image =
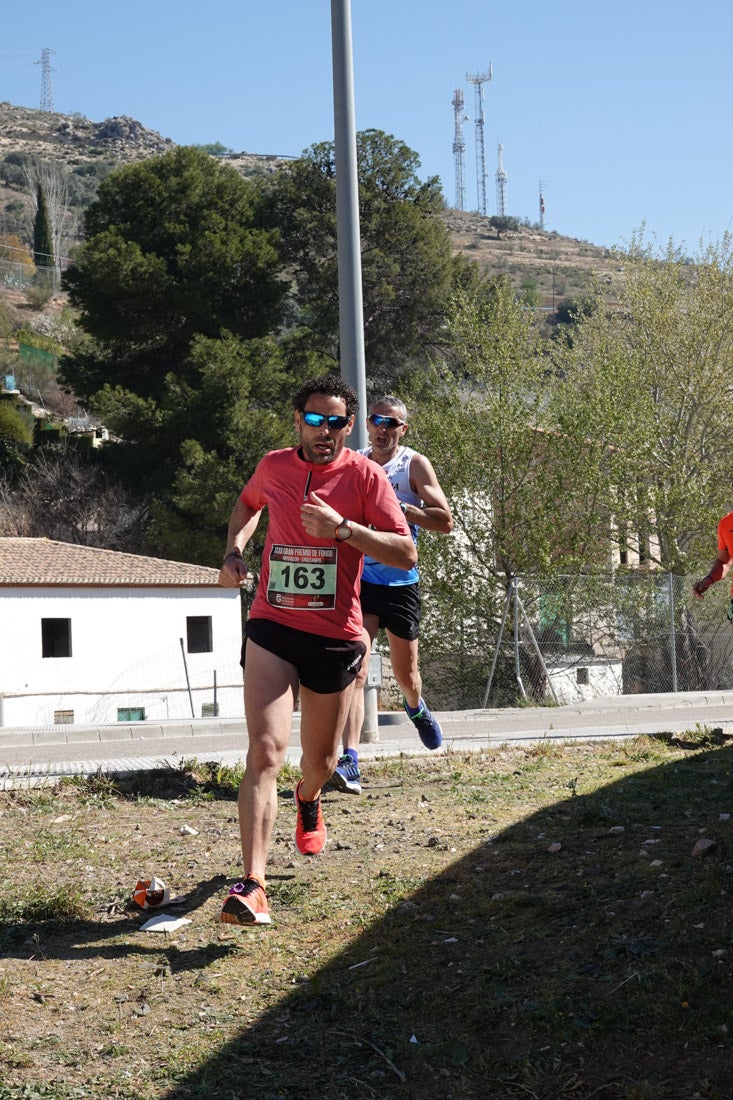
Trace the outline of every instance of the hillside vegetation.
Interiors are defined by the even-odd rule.
[[[51,113],[1,102],[0,107],[0,235],[17,234],[27,240],[33,216],[33,196],[28,190],[22,164],[32,157],[61,166],[68,174],[70,207],[79,213],[92,201],[98,184],[114,167],[165,153],[175,147],[173,142],[126,115],[93,122],[83,116]],[[477,213],[446,208],[443,214],[455,251],[477,262],[488,274],[507,274],[516,286],[532,287],[536,305],[549,311],[562,300],[581,298],[598,282],[613,297],[613,285],[622,268],[620,258],[610,250],[534,227],[521,226],[499,233],[490,218]],[[226,161],[247,177],[272,174],[284,161],[273,155],[241,152],[227,154]]]

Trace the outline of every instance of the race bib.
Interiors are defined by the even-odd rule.
[[[272,544],[269,562],[270,566],[267,599],[270,604],[295,610],[328,610],[335,608],[338,549],[334,547],[289,546],[280,544]]]

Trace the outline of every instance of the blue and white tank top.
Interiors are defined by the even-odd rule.
[[[414,449],[402,445],[393,458],[382,466],[399,500],[408,504],[420,506],[423,502],[410,486],[410,465],[412,458],[416,453]],[[418,583],[419,573],[417,566],[404,570],[377,562],[369,556],[364,556],[362,578],[369,583],[392,586],[397,586]],[[417,525],[409,524],[413,540],[417,545],[418,531]],[[371,446],[360,450],[361,454],[371,457]]]

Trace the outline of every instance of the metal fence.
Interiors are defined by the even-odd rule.
[[[692,596],[692,580],[670,574],[651,572],[596,576],[520,577],[505,591],[497,592],[481,606],[459,611],[425,592],[420,664],[426,693],[433,708],[446,710],[538,704],[562,704],[617,695],[733,688],[733,633],[727,617],[730,595],[727,584],[718,584],[701,602]],[[381,705],[391,703],[388,683]],[[379,649],[387,653],[383,638]]]
[[[61,270],[59,266],[32,265],[5,258],[0,258],[0,285],[9,288],[25,289],[42,283],[50,287],[55,293],[61,286]]]

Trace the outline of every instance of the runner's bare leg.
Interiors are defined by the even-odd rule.
[[[294,666],[247,639],[244,684],[245,711],[248,735],[248,747],[245,773],[240,786],[238,804],[244,875],[253,873],[265,883],[265,867],[277,810],[277,776],[284,759],[290,739],[293,712],[298,693],[298,677]]]

